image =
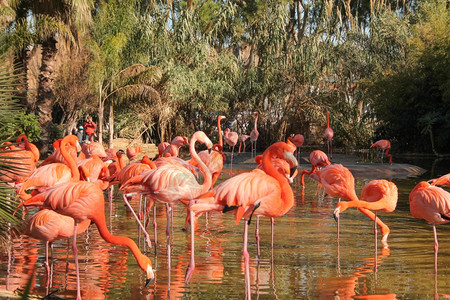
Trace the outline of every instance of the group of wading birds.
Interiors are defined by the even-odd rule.
[[[125,201],[146,237],[147,244],[151,247],[150,237],[146,231],[148,220],[142,224],[142,215],[148,215],[155,203],[166,204],[168,248],[170,245],[170,233],[173,205],[180,202],[187,206],[189,213],[185,222],[190,224],[191,242],[190,260],[186,273],[186,283],[190,280],[195,268],[194,243],[195,222],[201,214],[214,211],[235,213],[236,225],[244,218],[244,232],[243,253],[245,268],[246,296],[250,299],[249,256],[247,249],[248,227],[253,216],[258,217],[263,216],[270,217],[273,231],[273,219],[287,213],[294,204],[294,193],[290,185],[298,172],[298,159],[293,155],[303,143],[303,135],[288,138],[286,142],[277,142],[268,147],[261,155],[256,156],[256,142],[258,138],[257,123],[258,114],[255,113],[255,124],[251,134],[252,150],[258,167],[251,171],[233,176],[214,187],[223,168],[225,160],[222,137],[233,149],[239,139],[237,134],[228,129],[222,134],[221,121],[225,116],[218,116],[217,123],[219,138],[218,144],[213,144],[203,131],[197,131],[191,137],[189,143],[190,160],[186,161],[178,157],[179,148],[188,143],[187,137],[175,137],[171,143],[162,143],[158,146],[159,156],[155,161],[146,156],[137,161],[140,147],[128,148],[126,152],[130,162],[127,166],[124,160],[125,151],[104,148],[100,143],[93,141],[80,145],[76,136],[69,135],[53,143],[54,152],[37,167],[39,152],[36,146],[29,142],[25,135],[19,136],[14,144],[3,144],[2,149],[11,151],[4,154],[13,162],[21,161],[21,169],[5,172],[0,179],[14,186],[21,201],[20,207],[41,209],[26,220],[25,234],[46,242],[46,267],[49,275],[48,252],[49,245],[58,239],[73,237],[73,248],[77,278],[77,299],[81,299],[76,240],[76,236],[86,230],[91,222],[95,223],[102,238],[109,243],[128,247],[137,260],[139,266],[146,274],[146,286],[155,278],[151,260],[143,254],[135,242],[128,237],[111,235],[106,224],[104,195],[103,191],[118,184]],[[354,175],[342,164],[331,164],[326,154],[318,149],[310,153],[311,170],[302,170],[301,183],[304,187],[304,176],[308,175],[322,186],[328,196],[340,198],[334,213],[339,228],[339,214],[353,206],[375,222],[375,236],[377,224],[381,228],[383,246],[388,247],[387,240],[390,230],[376,215],[378,210],[392,212],[396,207],[398,192],[395,184],[386,180],[373,180],[363,187],[360,198],[356,196]],[[424,219],[433,225],[435,241],[435,270],[437,273],[437,257],[438,245],[435,225],[450,222],[450,193],[437,185],[450,186],[450,173],[440,178],[421,182],[411,191],[409,198],[411,215]],[[143,213],[136,214],[128,201],[135,196],[145,196],[146,202]],[[389,153],[390,142],[382,139],[371,146],[382,149],[392,162],[392,157]],[[331,158],[331,142],[333,135],[327,111],[327,125],[325,136],[329,144],[328,151]],[[204,144],[208,150],[196,152],[196,143]],[[156,241],[156,212],[153,208],[153,221]],[[108,194],[111,202],[113,193],[111,188]]]

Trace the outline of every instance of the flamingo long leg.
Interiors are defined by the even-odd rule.
[[[247,248],[248,240],[248,223],[245,219],[244,222],[244,230],[243,237],[244,241],[243,246],[243,254],[245,270],[245,279],[246,289],[245,287],[246,293],[246,299],[251,299],[250,280],[249,259],[248,246]]]
[[[74,230],[72,247],[74,255],[75,264],[76,272],[77,292],[77,300],[81,300],[80,280],[79,269],[78,258],[78,254],[76,242],[77,230],[77,222],[78,221],[74,220]]]
[[[138,217],[131,206],[127,199],[125,194],[123,194],[123,199],[125,203],[128,207],[132,213],[144,234],[145,236],[146,241],[149,247],[149,248],[153,248],[152,247],[149,235],[140,221]]]
[[[375,274],[377,271],[377,211],[375,211],[374,227],[374,231],[375,243],[374,241],[375,247],[375,258],[374,262]]]
[[[186,272],[185,281],[187,283],[189,282],[193,273],[195,269],[195,259],[194,248],[195,250],[194,241],[195,226],[194,217],[194,212],[191,210],[189,210],[190,217],[190,221],[191,237],[190,235],[191,241],[191,248],[190,261]],[[191,200],[189,206],[191,206],[192,201]]]
[[[259,216],[256,216],[256,223],[255,236],[257,244],[257,257],[259,261],[260,259],[260,244],[259,227]]]
[[[435,274],[437,274],[437,260],[438,250],[439,246],[437,236],[436,228],[435,224],[433,224],[433,228],[435,243],[434,247],[435,253]]]

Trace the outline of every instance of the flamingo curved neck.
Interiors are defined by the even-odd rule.
[[[256,132],[257,128],[257,122],[259,115],[259,113],[257,113],[254,123],[254,129]]]
[[[221,119],[219,115],[217,122],[218,131],[219,137],[219,144],[222,148],[223,150],[223,140],[222,136],[221,123]]]
[[[211,186],[212,182],[212,177],[211,173],[208,168],[198,155],[195,149],[195,144],[198,138],[195,134],[191,139],[189,149],[191,157],[195,160],[200,168],[202,173],[204,177],[204,181],[202,185],[202,190],[201,192],[202,194],[209,190]]]
[[[60,147],[60,152],[64,159],[66,163],[70,168],[71,169],[72,179],[76,180],[80,180],[80,174],[75,162],[74,158],[67,152],[66,146],[68,143],[69,142],[65,139],[64,138],[61,142]]]
[[[292,189],[289,184],[288,180],[277,171],[273,165],[271,159],[273,155],[272,151],[268,150],[263,154],[262,163],[263,169],[265,173],[273,177],[279,182],[281,189],[282,210],[283,212],[282,214],[286,213],[294,204],[294,197]]]
[[[144,256],[134,241],[129,238],[125,236],[116,236],[110,233],[107,228],[104,213],[104,211],[96,215],[99,216],[91,219],[96,225],[101,236],[106,242],[116,245],[125,246],[130,249],[138,263],[141,267],[141,260]]]
[[[330,128],[329,123],[329,112],[327,109],[327,128]]]

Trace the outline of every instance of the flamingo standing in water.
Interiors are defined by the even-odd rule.
[[[246,152],[245,151],[246,146],[245,141],[249,138],[251,137],[248,135],[239,135],[239,139],[238,137],[239,142],[239,146],[238,153],[241,153],[241,147],[243,150],[242,152]]]
[[[315,173],[311,174],[310,177],[316,180],[323,185],[325,191],[329,196],[334,197],[342,198],[351,201],[359,201],[355,191],[355,180],[351,172],[347,168],[340,164],[333,164],[325,167]],[[372,220],[375,221],[380,228],[383,237],[381,241],[387,241],[390,230],[388,226],[383,223],[380,219],[375,217],[375,214],[366,208],[358,207],[357,209]],[[339,218],[337,218],[337,236],[339,240]]]
[[[45,242],[46,246],[46,253],[45,264],[48,277],[50,277],[50,270],[48,256],[49,258],[49,246],[53,249],[53,242],[59,239],[68,238],[72,237],[74,233],[74,222],[72,218],[67,216],[62,215],[50,209],[43,209],[34,214],[26,223],[26,226],[24,230],[24,234],[36,239],[38,239]],[[91,222],[90,220],[85,220],[79,223],[76,234],[79,234],[83,232],[87,229]]]
[[[328,151],[328,156],[330,157],[330,161],[332,158],[332,141],[334,134],[334,133],[331,127],[330,128],[329,116],[329,112],[327,109],[327,127],[325,130],[324,134],[327,141]]]
[[[370,146],[370,148],[375,147],[381,150],[381,162],[383,162],[383,152],[386,151],[385,154],[388,158],[389,156],[389,163],[391,166],[392,162],[392,155],[388,153],[391,147],[391,144],[389,140],[379,140]]]
[[[226,128],[224,131],[224,138],[229,147],[232,148],[230,166],[230,177],[232,174],[232,165],[234,153],[234,148],[238,141],[238,135],[236,132],[232,132],[229,128]]]
[[[299,164],[300,166],[300,147],[303,145],[304,141],[304,136],[300,134],[296,134],[292,139],[292,137],[288,137],[288,140],[292,142],[295,146],[297,148],[297,152],[296,157]]]
[[[178,164],[166,164],[161,166],[154,170],[144,172],[141,174],[132,178],[120,188],[135,192],[142,193],[148,195],[151,200],[168,204],[166,207],[167,225],[166,230],[169,261],[170,265],[170,225],[172,217],[173,205],[179,201],[190,201],[196,198],[210,189],[212,180],[210,171],[206,165],[202,162],[195,149],[195,143],[198,142],[205,144],[209,150],[212,148],[213,144],[203,131],[197,131],[191,137],[189,150],[192,158],[197,162],[204,177],[204,182],[200,185],[193,173],[188,169]],[[191,243],[193,243],[194,222],[191,222]],[[194,262],[190,261],[189,268],[194,268]],[[191,213],[191,220],[193,220],[193,216]]]
[[[214,186],[223,168],[224,163],[226,158],[222,151],[223,149],[223,143],[221,125],[221,120],[226,118],[225,116],[219,115],[217,119],[218,137],[218,144],[214,144],[211,153],[207,150],[200,151],[198,154],[201,159],[209,169],[212,176],[212,180],[211,187]],[[188,162],[195,167],[200,167],[197,163],[193,158]]]
[[[347,208],[352,207],[363,208],[373,210],[375,211],[375,220],[377,217],[377,211],[379,210],[387,212],[392,212],[395,210],[398,198],[398,187],[392,182],[383,179],[381,180],[372,180],[364,186],[361,192],[360,201],[352,201],[348,202],[342,201],[337,204],[337,207],[334,212],[335,217],[338,218],[340,213],[344,212]],[[385,236],[382,241],[384,248],[388,248],[387,240],[387,236]],[[375,246],[377,241],[377,232],[376,221],[374,224],[375,242]],[[374,249],[377,249],[376,245]]]
[[[100,234],[105,241],[112,244],[129,247],[136,259],[140,268],[146,273],[146,285],[150,283],[154,277],[151,260],[141,252],[135,242],[129,238],[124,236],[117,236],[113,235],[108,231],[105,220],[104,203],[103,191],[95,183],[80,181],[78,182],[69,182],[56,185],[48,190],[33,197],[24,202],[24,206],[38,206],[51,209],[63,215],[68,216],[74,219],[73,250],[77,276],[77,300],[81,299],[81,295],[76,241],[77,229],[79,223],[85,220],[90,220],[96,224]]]
[[[197,214],[210,211],[219,211],[226,212],[231,211],[236,213],[235,221],[237,225],[241,219],[244,218],[244,235],[243,252],[245,267],[246,289],[248,299],[250,299],[249,260],[249,256],[247,248],[248,232],[248,228],[252,215],[261,216],[265,216],[273,218],[281,216],[288,212],[294,203],[294,197],[290,182],[286,176],[280,173],[272,164],[272,158],[276,157],[288,161],[290,165],[292,174],[297,169],[297,162],[291,151],[293,149],[284,142],[279,142],[269,146],[263,154],[262,163],[263,170],[257,169],[250,172],[240,174],[229,179],[220,184],[215,188],[199,197],[189,208],[193,220],[193,213]],[[187,282],[192,274],[193,269],[188,269],[186,276]],[[193,248],[191,250],[191,260],[194,261]],[[193,247],[193,239],[192,237],[191,247]]]
[[[254,127],[250,134],[250,138],[252,149],[252,158],[256,156],[256,143],[258,139],[259,135],[259,133],[257,129],[257,121],[259,116],[259,112],[254,112],[256,115],[254,123]]]
[[[439,187],[431,185],[424,180],[416,185],[409,195],[410,211],[412,216],[416,218],[423,219],[432,224],[433,228],[435,244],[434,246],[435,254],[435,274],[437,274],[437,256],[439,247],[438,242],[436,229],[436,225],[448,223],[450,222],[450,193]]]
[[[304,186],[304,175],[306,174],[310,175],[317,171],[315,170],[331,164],[327,156],[323,151],[319,150],[315,150],[310,153],[310,157],[309,157],[312,167],[310,171],[304,170],[302,171],[301,178],[301,185]]]

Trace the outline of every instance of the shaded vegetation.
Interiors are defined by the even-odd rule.
[[[289,0],[266,1],[218,1],[210,0],[188,1],[49,1],[6,1],[0,24],[5,37],[1,52],[13,51],[16,62],[22,62],[29,74],[21,85],[27,87],[26,101],[27,111],[39,116],[42,141],[48,145],[55,128],[61,128],[64,134],[71,133],[88,113],[93,114],[99,126],[99,140],[111,141],[114,137],[136,138],[157,143],[170,140],[176,135],[190,135],[194,130],[202,129],[215,140],[215,119],[218,113],[224,114],[239,134],[249,134],[253,121],[252,111],[260,111],[258,146],[262,147],[296,133],[304,134],[306,144],[316,147],[324,145],[325,110],[331,111],[331,126],[335,131],[334,145],[344,150],[366,148],[377,139],[386,138],[392,141],[393,151],[407,151],[445,153],[449,142],[449,31],[448,5],[446,1],[377,1]]]

